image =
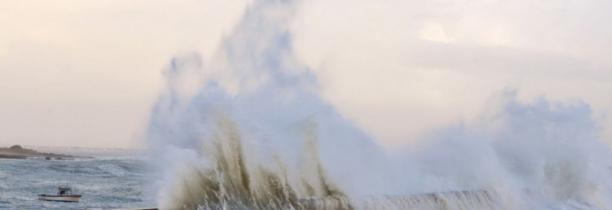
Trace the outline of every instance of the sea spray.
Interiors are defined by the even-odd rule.
[[[351,183],[370,173],[353,173],[382,154],[376,145],[364,134],[353,126],[317,95],[316,81],[307,68],[298,64],[292,54],[286,16],[295,5],[294,1],[257,1],[248,9],[243,20],[224,41],[217,55],[209,62],[203,62],[195,55],[174,58],[165,73],[169,86],[154,109],[149,128],[149,138],[157,154],[164,154],[157,160],[176,166],[167,168],[161,185],[160,204],[162,208],[173,209],[179,208],[192,209],[200,207],[213,209],[226,208],[264,209],[315,208],[307,204],[298,202],[298,198],[319,197],[335,200],[342,208],[350,208],[345,190],[354,187]],[[180,82],[191,75],[202,75],[197,71],[208,71],[209,78],[202,78],[200,86],[194,91]],[[344,180],[330,179],[344,176]],[[175,152],[185,154],[167,154]],[[329,172],[331,165],[335,169]]]
[[[609,149],[598,140],[596,124],[591,120],[589,105],[556,103],[541,99],[533,103],[520,103],[512,93],[503,96],[493,115],[484,117],[480,123],[442,128],[412,147],[394,154],[385,153],[375,142],[341,115],[318,95],[316,79],[307,67],[299,64],[291,48],[291,34],[288,25],[299,1],[259,0],[250,5],[241,21],[223,41],[217,53],[207,60],[196,54],[190,54],[173,59],[165,71],[168,86],[152,112],[148,134],[160,175],[158,202],[161,209],[475,209],[609,209],[610,205]]]
[[[610,171],[611,159],[609,147],[600,141],[597,135],[597,125],[590,118],[591,113],[588,105],[580,102],[570,103],[550,102],[542,97],[529,103],[519,103],[514,92],[504,94],[498,111],[482,119],[480,123],[471,126],[461,125],[445,129],[437,130],[435,135],[427,139],[416,152],[408,156],[421,164],[420,171],[427,177],[425,182],[432,191],[442,191],[450,189],[485,189],[502,195],[505,206],[513,206],[509,209],[608,209],[610,205]]]

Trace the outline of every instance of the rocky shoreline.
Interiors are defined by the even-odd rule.
[[[32,149],[23,148],[23,147],[19,145],[15,145],[7,148],[0,148],[0,159],[34,159],[57,160],[63,160],[81,158],[89,158],[87,157],[76,156],[70,155],[60,154],[40,152]]]

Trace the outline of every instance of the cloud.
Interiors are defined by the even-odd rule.
[[[387,144],[401,144],[415,140],[436,128],[459,122],[468,123],[477,119],[490,103],[491,98],[509,89],[517,90],[521,101],[530,101],[542,96],[551,100],[572,101],[583,101],[593,106],[593,116],[602,126],[604,138],[612,139],[612,121],[609,117],[612,105],[612,76],[612,61],[606,58],[612,51],[612,30],[602,22],[611,18],[612,3],[604,1],[581,2],[577,1],[451,1],[421,1],[319,1],[305,2],[293,25],[295,40],[294,45],[299,58],[316,71],[322,82],[323,91],[327,98],[363,127]]]

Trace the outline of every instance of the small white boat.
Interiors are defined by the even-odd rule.
[[[72,193],[71,188],[67,187],[59,187],[58,189],[58,193],[55,195],[43,194],[39,194],[39,200],[49,201],[64,202],[79,202],[81,195],[73,194]]]

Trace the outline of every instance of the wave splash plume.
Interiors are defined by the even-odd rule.
[[[213,134],[210,144],[203,146],[202,155],[208,160],[214,161],[210,167],[187,168],[179,182],[178,191],[174,191],[171,209],[179,208],[194,209],[198,208],[213,209],[301,209],[305,204],[299,200],[297,196],[313,196],[337,199],[338,203],[334,204],[349,205],[344,200],[346,196],[329,184],[323,174],[322,168],[315,156],[309,157],[303,157],[305,161],[314,161],[302,163],[314,166],[314,173],[309,175],[315,180],[309,180],[305,174],[297,180],[289,180],[287,167],[280,158],[271,158],[270,168],[250,162],[245,157],[242,146],[242,140],[236,124],[229,120],[218,116],[216,128]],[[316,155],[313,147],[308,145],[304,155]],[[291,184],[290,181],[299,181]]]
[[[231,35],[225,39],[218,53],[211,62],[206,64],[195,54],[173,59],[167,71],[168,88],[155,108],[150,124],[149,135],[153,145],[167,154],[161,161],[179,162],[185,165],[170,171],[160,202],[161,208],[174,209],[180,208],[191,209],[199,208],[212,209],[298,209],[307,205],[299,199],[311,197],[334,198],[342,208],[350,208],[346,196],[328,177],[319,155],[319,150],[324,144],[328,151],[337,150],[339,156],[344,153],[378,153],[374,144],[362,133],[345,120],[316,94],[316,81],[306,67],[299,65],[291,55],[290,36],[287,26],[288,17],[296,3],[288,1],[260,1],[254,3]],[[335,161],[348,163],[345,167],[358,167],[361,163],[342,158]],[[193,82],[193,78],[198,78],[203,72],[208,72],[208,78]],[[189,88],[184,84],[197,84]],[[333,140],[341,136],[346,140]]]
[[[367,135],[342,116],[318,95],[316,78],[307,67],[299,64],[291,48],[290,21],[300,2],[289,0],[259,0],[252,3],[234,30],[225,38],[214,56],[206,61],[196,54],[189,54],[173,59],[165,72],[167,88],[153,109],[147,135],[160,173],[158,204],[161,209],[606,209],[610,207],[609,150],[597,138],[597,129],[591,119],[588,105],[551,103],[543,99],[533,104],[520,104],[512,93],[506,94],[499,112],[483,120],[483,124],[475,127],[460,125],[440,130],[417,147],[398,154],[386,153]]]

